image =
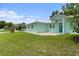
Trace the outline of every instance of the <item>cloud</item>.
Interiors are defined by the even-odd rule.
[[[1,11],[0,9],[0,20],[4,20],[8,22],[19,23],[19,22],[23,22],[24,15],[19,15],[14,11],[6,9],[2,9]]]
[[[5,8],[3,9],[1,9],[0,12],[0,20],[4,20],[8,22],[12,22],[16,24],[17,23],[22,23],[23,22],[27,24],[32,22],[39,21],[48,21],[48,18],[47,20],[45,19],[40,19],[40,17],[38,16],[30,16],[18,15],[17,12],[13,11],[14,10],[9,10]]]
[[[38,16],[28,16],[25,20],[26,24],[37,21],[40,22],[50,22],[49,19],[40,19],[40,17]]]
[[[30,18],[39,18],[39,16],[27,16]]]
[[[27,18],[25,20],[26,24],[33,22],[40,20],[39,16],[27,16]]]

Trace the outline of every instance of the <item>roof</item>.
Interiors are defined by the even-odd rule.
[[[38,21],[34,21],[27,24],[25,25],[28,25],[34,23],[43,23],[48,24],[52,22],[48,20],[49,21],[45,21],[39,20]]]
[[[49,19],[51,20],[56,17],[67,17],[64,15],[60,15],[58,14],[54,16]]]

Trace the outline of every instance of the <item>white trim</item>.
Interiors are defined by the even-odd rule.
[[[64,18],[63,20],[63,34],[64,32]]]
[[[52,22],[50,21],[46,21],[48,22],[42,21],[33,21],[35,22],[31,22],[27,24],[25,25],[27,25],[35,23],[39,23],[50,24]]]

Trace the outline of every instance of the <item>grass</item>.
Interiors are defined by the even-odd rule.
[[[0,29],[0,32],[9,32],[9,30]]]
[[[15,33],[17,32],[13,33],[4,33],[0,34],[0,55],[3,56],[38,56],[42,55],[43,56],[55,56],[53,55],[58,56],[63,55],[61,56],[65,55],[66,57],[66,55],[70,56],[74,56],[77,55],[78,57],[79,53],[79,35],[72,35],[68,34],[53,36],[40,36],[28,33],[20,32]]]

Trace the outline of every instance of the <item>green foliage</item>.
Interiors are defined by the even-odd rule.
[[[68,15],[68,19],[72,25],[74,29],[74,31],[78,32],[79,34],[79,4],[75,3],[69,3],[71,4],[66,4],[65,8],[64,6],[63,9],[64,13],[67,17]]]
[[[3,28],[6,30],[10,30],[8,31],[14,32],[15,30],[14,24],[11,22],[6,23],[6,26]]]
[[[18,24],[18,27],[17,27],[19,31],[23,31],[21,30],[26,29],[26,24],[24,23]]]
[[[57,10],[55,11],[53,11],[51,16],[53,16],[59,13],[59,11]]]
[[[13,25],[9,27],[9,30],[13,33],[15,31],[15,27]]]
[[[9,26],[13,26],[13,23],[12,22],[8,22],[7,24],[6,22],[6,26],[11,27]]]
[[[4,28],[6,26],[6,22],[4,21],[0,21],[0,29]]]
[[[3,29],[8,30],[10,26],[13,26],[13,23],[9,22],[8,23],[5,21],[0,21],[0,29],[1,29],[5,28]]]

